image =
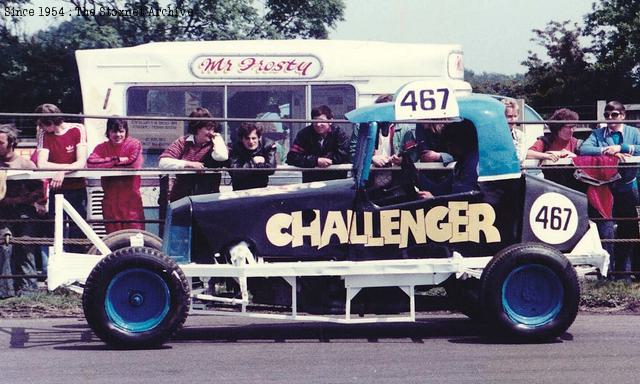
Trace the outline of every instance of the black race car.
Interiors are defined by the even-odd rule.
[[[353,178],[189,197],[172,203],[168,210],[162,247],[123,247],[101,258],[87,278],[83,298],[86,319],[99,337],[110,344],[135,348],[161,344],[183,324],[188,311],[215,311],[236,308],[240,314],[280,318],[350,322],[376,321],[382,314],[385,320],[407,321],[415,319],[415,290],[442,285],[461,311],[486,323],[499,335],[529,342],[557,337],[571,325],[578,311],[579,288],[574,265],[583,265],[606,275],[609,255],[601,248],[596,228],[588,219],[585,195],[549,181],[521,173],[501,103],[489,96],[473,95],[456,98],[445,85],[421,82],[405,85],[396,95],[395,102],[362,107],[346,115],[358,128],[358,148],[352,169]],[[418,193],[419,173],[404,152],[402,166],[387,185],[373,185],[369,176],[380,122],[433,119],[454,126],[472,126],[477,144],[476,180],[470,189],[428,198]],[[268,304],[288,308],[285,313],[260,313],[253,304]],[[351,318],[353,312],[364,317]]]

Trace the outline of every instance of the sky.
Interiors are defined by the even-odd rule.
[[[335,30],[330,31],[329,38],[343,40],[368,40],[419,43],[447,43],[462,44],[465,68],[477,72],[496,72],[510,75],[525,72],[526,68],[520,64],[526,57],[529,50],[544,54],[543,50],[532,42],[533,29],[543,29],[549,21],[561,21],[568,20],[581,23],[585,14],[589,13],[594,0],[344,0],[346,5],[345,21],[338,23]],[[60,22],[61,18],[48,18],[35,16],[25,18],[26,29],[30,32]],[[61,0],[33,0],[32,5],[63,5]]]
[[[590,11],[593,0],[345,0],[346,6],[345,21],[338,24],[336,30],[330,33],[330,39],[351,40],[375,40],[395,42],[428,43],[448,43],[461,44],[464,52],[464,60],[465,68],[477,72],[494,72],[507,74],[524,73],[527,69],[520,64],[527,56],[528,49],[542,53],[531,40],[534,35],[532,29],[543,29],[549,21],[561,21],[568,20],[581,23],[585,15]]]

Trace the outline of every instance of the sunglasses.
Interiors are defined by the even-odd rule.
[[[604,112],[603,115],[605,119],[610,119],[608,118],[614,119],[620,116],[622,114],[618,111],[613,111],[609,112]]]

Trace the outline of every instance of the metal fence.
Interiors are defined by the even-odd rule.
[[[153,167],[147,167],[143,169],[119,169],[115,170],[99,169],[77,169],[68,174],[68,177],[83,177],[93,181],[103,177],[138,175],[148,179],[158,179],[162,176],[197,173],[193,170],[179,169],[168,169]],[[300,182],[300,172],[328,172],[338,170],[351,170],[352,166],[348,164],[334,165],[327,168],[300,168],[280,163],[276,168],[245,169],[231,168],[212,168],[196,172],[205,173],[251,172],[273,170],[276,175],[287,175],[278,183]],[[70,114],[53,115],[49,114],[32,114],[0,113],[0,122],[15,124],[28,137],[35,137],[35,120],[41,116],[60,116],[71,122],[81,122],[88,118],[106,119],[114,116]],[[263,122],[312,123],[314,120],[300,119],[281,119],[275,120],[253,119],[167,117],[155,116],[125,116],[126,120],[171,120],[175,121],[206,120],[221,122],[235,121],[240,122]],[[21,169],[0,167],[0,172],[6,172],[7,180],[42,179],[51,178],[55,172],[69,169]],[[562,170],[571,170],[575,168],[569,159],[561,159],[557,162],[530,160],[524,161],[522,165],[523,172],[533,172],[549,169]],[[0,245],[23,245],[47,247],[53,244],[53,237],[14,237],[6,232],[0,239]],[[606,123],[606,120],[584,120],[576,121],[568,120],[566,121],[553,121],[557,123],[580,124],[583,133],[589,133],[590,129]],[[453,170],[453,165],[444,166],[437,163],[417,163],[416,167],[422,172]],[[8,224],[19,221],[32,225],[49,224],[53,222],[53,217],[44,219],[0,220]],[[637,168],[640,161],[640,156],[633,156],[625,159],[625,163],[615,166],[619,168]],[[5,278],[46,278],[46,273],[42,272],[35,275],[16,275],[10,274],[0,275],[0,279]],[[85,246],[91,245],[87,239],[77,238],[64,239],[65,244]],[[640,239],[621,239],[603,239],[602,243],[639,243]],[[164,221],[160,218],[152,218],[142,221],[129,220],[119,222],[141,222],[158,225]],[[34,147],[18,147],[20,155],[28,156]],[[117,222],[89,218],[88,223],[98,226],[108,222]],[[616,222],[632,220],[638,222],[638,218],[629,218],[615,217],[611,219]],[[522,125],[548,123],[537,121],[520,121],[516,123]],[[329,122],[339,124],[352,124],[345,120],[329,120]],[[640,124],[640,120],[628,120],[623,123]],[[419,123],[422,121],[402,121],[402,123]],[[606,220],[595,216],[592,220],[599,221]],[[383,170],[397,170],[399,167],[390,167]],[[228,175],[223,181],[223,185],[228,184]],[[447,123],[448,121],[432,121],[436,123]],[[371,168],[374,172],[379,169]]]

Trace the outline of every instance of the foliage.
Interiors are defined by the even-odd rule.
[[[528,101],[537,108],[543,108],[547,106],[563,106],[572,107],[580,112],[580,108],[586,108],[592,115],[581,113],[581,118],[594,118],[596,100],[609,100],[614,99],[629,102],[636,102],[639,94],[640,86],[640,36],[637,32],[640,28],[640,0],[600,0],[593,4],[593,10],[585,16],[585,26],[583,30],[574,23],[551,21],[544,30],[533,30],[535,36],[532,40],[545,49],[548,59],[543,59],[531,52],[523,64],[528,67],[524,86]],[[581,42],[581,38],[587,42],[585,47]]]
[[[213,1],[209,0],[193,0],[189,1],[177,0],[166,2],[154,0],[66,0],[77,8],[82,10],[81,16],[87,22],[95,22],[98,26],[110,27],[118,31],[124,46],[131,46],[156,41],[191,40],[215,40],[236,39],[249,36],[252,29],[257,22],[258,15],[256,9],[248,2],[240,0]],[[134,12],[138,12],[138,16],[131,16],[125,12]],[[124,10],[125,14],[119,14],[117,10]]]
[[[522,64],[529,68],[525,76],[524,89],[528,102],[538,109],[550,106],[562,106],[577,109],[576,106],[587,106],[589,110],[595,110],[595,103],[597,95],[594,91],[594,83],[596,79],[591,65],[587,62],[588,49],[582,47],[579,39],[583,32],[576,24],[570,25],[569,21],[560,22],[552,21],[542,30],[537,29],[533,31],[536,36],[531,40],[545,48],[548,60],[544,60],[530,50],[528,57]]]
[[[598,75],[607,79],[607,86],[611,91],[611,95],[618,98],[637,97],[640,86],[640,33],[640,0],[602,0],[594,4],[592,12],[585,17],[586,26],[584,34],[593,38],[593,44],[592,49],[596,57],[594,67]]]
[[[77,8],[83,10],[82,15],[86,21],[95,21],[98,25],[114,27],[120,34],[125,47],[155,41],[194,40],[225,40],[255,38],[326,38],[328,34],[327,28],[334,28],[337,20],[343,20],[344,5],[342,0],[267,0],[264,5],[257,1],[237,0],[175,0],[171,1],[147,0],[66,0]],[[110,10],[119,10],[144,12],[145,16],[134,17],[115,13]]]
[[[515,98],[524,98],[524,92],[521,84],[524,80],[524,76],[520,74],[514,75],[507,75],[496,73],[490,73],[484,72],[478,74],[471,70],[465,70],[464,78],[470,83],[474,92],[478,93],[500,95]]]
[[[344,20],[343,15],[345,6],[341,0],[267,0],[266,6],[269,10],[265,16],[265,19],[271,27],[273,27],[281,37],[286,38],[300,37],[307,38],[328,38],[327,27],[335,28],[336,22]]]
[[[75,18],[48,31],[42,31],[22,41],[16,37],[5,39],[0,44],[0,54],[11,59],[1,62],[0,103],[4,111],[31,112],[41,103],[48,102],[60,105],[65,112],[76,113],[82,111],[82,102],[77,68],[75,60],[75,50],[114,47],[122,44],[116,31],[111,28],[101,27],[94,23]],[[25,87],[25,83],[31,86]]]
[[[7,31],[13,30],[15,26],[17,26],[19,22],[19,18],[15,16],[5,16],[4,9],[13,8],[20,9],[22,5],[30,3],[31,0],[2,0],[3,12],[0,13],[0,31]]]

